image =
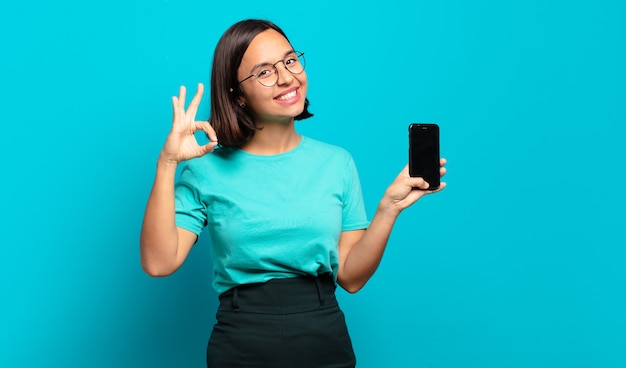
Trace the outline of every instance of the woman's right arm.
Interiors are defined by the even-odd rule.
[[[145,272],[152,276],[166,276],[174,272],[181,266],[197,238],[196,234],[176,226],[175,217],[175,203],[174,186],[177,166],[180,162],[212,152],[217,143],[216,134],[208,122],[202,121],[195,121],[195,116],[203,94],[203,85],[199,84],[198,89],[187,110],[185,112],[185,100],[186,92],[185,87],[181,87],[178,97],[174,96],[172,100],[174,112],[172,129],[159,156],[155,180],[148,200],[141,232],[140,243],[141,264]],[[194,133],[199,130],[203,130],[211,141],[203,146],[198,145]]]

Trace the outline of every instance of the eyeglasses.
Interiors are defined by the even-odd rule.
[[[254,76],[260,84],[266,87],[272,87],[278,82],[279,74],[276,65],[282,62],[284,66],[284,68],[292,74],[299,74],[303,72],[306,64],[304,54],[305,53],[293,51],[288,54],[284,59],[272,64],[265,64],[255,67],[255,73],[238,82],[240,84]]]

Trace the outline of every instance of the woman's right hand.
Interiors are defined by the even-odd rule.
[[[185,111],[186,88],[181,85],[178,97],[172,96],[173,112],[173,120],[172,127],[161,153],[160,159],[164,160],[168,163],[177,164],[183,161],[202,156],[213,151],[215,147],[218,143],[215,131],[207,121],[196,121],[195,118],[204,90],[204,85],[199,82],[196,94]],[[200,130],[204,131],[210,142],[202,146],[198,144],[194,133]]]

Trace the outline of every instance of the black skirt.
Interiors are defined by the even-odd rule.
[[[267,368],[342,368],[355,367],[356,361],[344,317],[335,297],[335,284],[330,274],[319,277],[303,277],[280,279],[274,279],[266,283],[246,285],[232,289],[220,295],[220,305],[217,312],[217,322],[212,331],[207,350],[207,367],[214,368],[262,367]]]

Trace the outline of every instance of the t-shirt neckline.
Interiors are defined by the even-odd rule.
[[[296,153],[300,150],[304,143],[307,139],[304,135],[300,135],[300,140],[297,145],[293,148],[287,151],[277,154],[265,155],[250,153],[240,148],[234,148],[238,154],[257,159],[262,160],[267,159],[265,160],[278,159],[290,156]]]

